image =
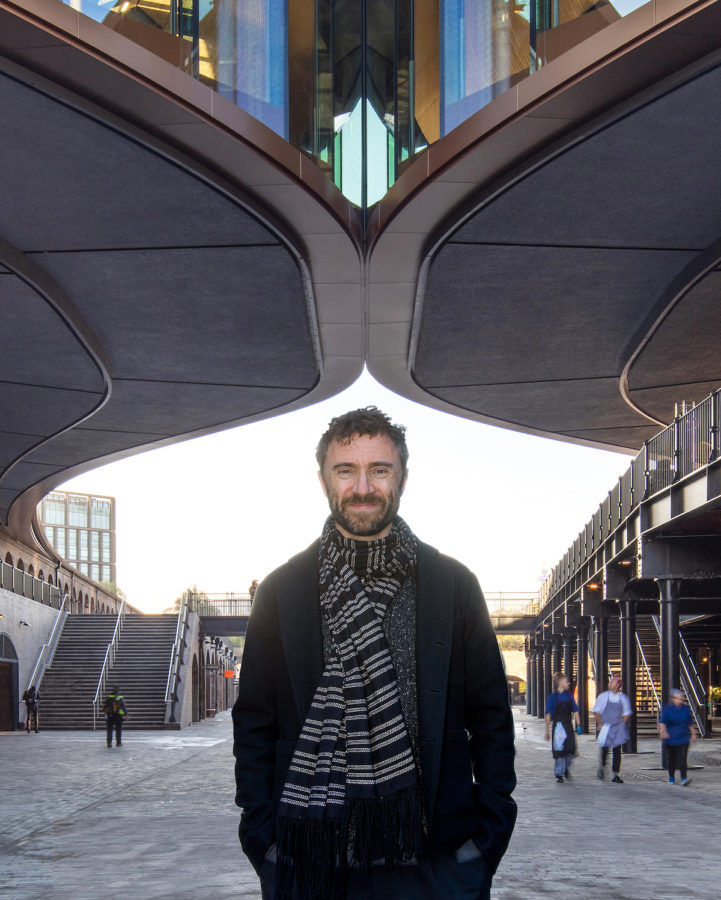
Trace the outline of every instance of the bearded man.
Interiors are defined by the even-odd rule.
[[[248,626],[233,720],[237,804],[243,809],[239,831],[241,846],[259,875],[264,900],[428,900],[489,897],[491,880],[510,839],[516,817],[513,733],[506,679],[498,647],[478,582],[468,569],[417,539],[397,512],[408,474],[405,430],[372,406],[333,419],[317,448],[320,481],[331,510],[319,541],[268,576],[258,588]]]

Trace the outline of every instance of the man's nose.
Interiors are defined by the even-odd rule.
[[[360,470],[356,478],[355,486],[355,492],[359,494],[365,494],[372,493],[374,489],[371,481],[366,471]]]

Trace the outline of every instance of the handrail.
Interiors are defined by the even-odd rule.
[[[68,599],[68,595],[63,595],[63,599],[47,642],[43,644],[34,668],[27,684],[28,689],[34,684],[38,689],[46,669],[51,663],[55,653],[64,622],[67,617],[68,613],[65,607]]]
[[[648,682],[650,684],[653,694],[656,706],[656,713],[660,708],[660,702],[651,671],[644,652],[638,633],[636,631],[636,640],[643,662]]]
[[[119,639],[120,632],[124,622],[126,602],[123,597],[111,640],[108,645],[93,702],[93,731],[96,727],[96,718],[99,713],[98,708],[99,698],[104,693],[106,681],[110,669],[114,663]]]
[[[680,668],[679,672],[681,684],[689,701],[689,706],[695,721],[701,737],[706,737],[706,694],[683,637],[679,634],[679,656]],[[661,633],[659,617],[655,615],[651,617],[660,639]],[[694,684],[694,676],[701,689],[702,698],[699,697]]]
[[[165,703],[170,705],[167,723],[172,723],[176,721],[174,713],[177,700],[177,686],[179,679],[179,672],[182,661],[185,633],[190,603],[191,593],[189,589],[183,596],[180,604],[176,626],[176,631],[169,664],[165,695]]]

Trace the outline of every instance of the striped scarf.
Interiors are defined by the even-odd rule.
[[[278,893],[281,899],[291,897],[294,880],[301,900],[332,900],[345,895],[344,882],[348,864],[369,868],[374,860],[384,860],[388,868],[419,855],[422,830],[422,815],[418,774],[400,702],[395,670],[382,625],[383,618],[416,560],[416,539],[400,517],[386,538],[367,542],[343,538],[330,517],[325,524],[320,544],[319,561],[321,611],[330,629],[332,649],[295,749],[281,797],[276,828]]]

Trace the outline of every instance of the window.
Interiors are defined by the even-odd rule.
[[[85,530],[79,530],[78,534],[79,536],[79,548],[78,559],[83,560],[88,560],[88,532]],[[85,574],[87,574],[86,570]]]
[[[55,548],[60,557],[65,558],[66,548],[66,528],[56,528]]]
[[[87,576],[88,574],[88,565],[85,563],[80,563],[78,566],[79,571],[83,574]]]
[[[92,531],[90,534],[91,560],[97,563],[100,559],[100,535],[98,531]]]
[[[69,524],[76,526],[87,527],[88,521],[87,498],[73,495],[68,495],[68,516]]]
[[[49,526],[45,526],[44,530],[47,538],[49,542],[52,546],[55,546],[55,540],[54,533],[55,529]]]
[[[104,565],[101,568],[101,580],[105,582],[112,582],[111,574],[111,570],[110,566]]]
[[[90,505],[90,513],[91,519],[90,524],[92,528],[105,529],[110,529],[110,501],[97,498],[91,498]]]
[[[77,560],[78,556],[77,541],[77,529],[73,528],[67,528],[67,560]]]
[[[98,581],[100,580],[100,567],[96,564],[90,565],[90,576],[93,580]]]
[[[46,523],[56,525],[65,525],[65,499],[64,495],[50,494],[44,502],[44,514],[43,519]]]
[[[111,562],[111,536],[109,532],[103,532],[101,535],[101,545],[102,549],[101,558],[102,562]]]

